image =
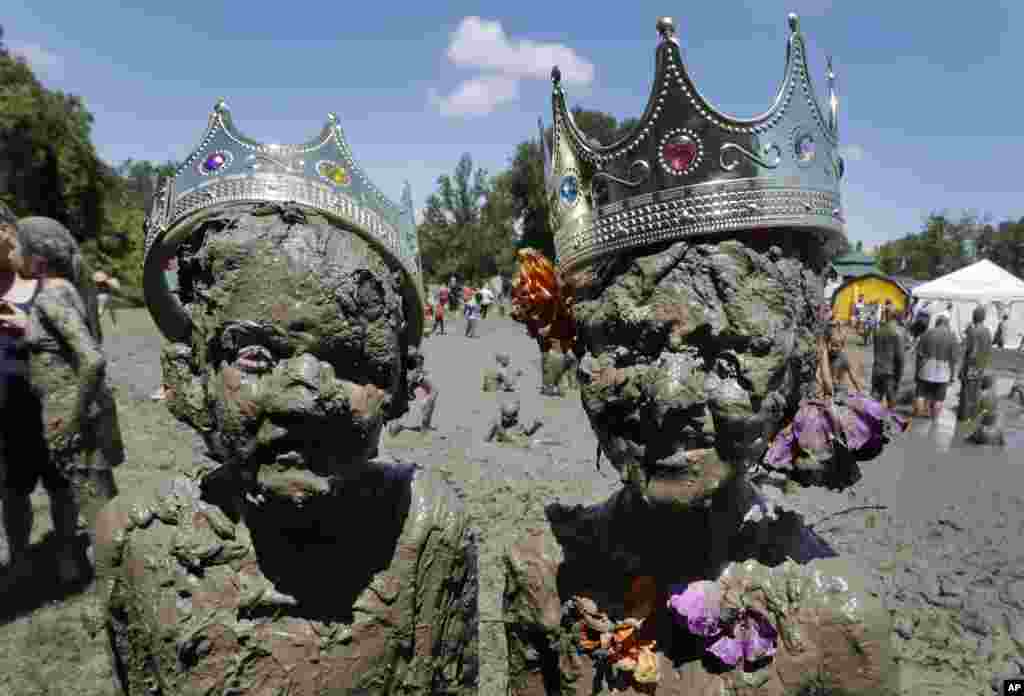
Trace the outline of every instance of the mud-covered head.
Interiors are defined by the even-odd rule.
[[[500,420],[503,427],[511,427],[517,424],[519,419],[520,405],[518,399],[509,399],[502,402],[499,407]]]
[[[770,239],[755,237],[674,245],[615,260],[573,279],[578,288],[574,310],[578,331],[579,372],[582,402],[604,452],[626,482],[651,502],[688,506],[707,503],[763,454],[771,437],[797,409],[799,400],[811,393],[817,364],[817,318],[822,299],[823,242],[805,234],[777,232]],[[786,249],[773,245],[788,239]]]
[[[333,482],[360,472],[375,454],[383,421],[400,416],[407,409],[406,362],[400,277],[391,271],[381,254],[361,237],[297,207],[245,204],[216,210],[198,226],[190,240],[179,249],[180,299],[192,320],[191,345],[175,344],[163,354],[164,380],[169,388],[168,406],[176,416],[196,427],[204,436],[214,454],[263,495],[298,503],[329,493]]]
[[[94,284],[78,243],[70,231],[60,222],[49,217],[31,216],[19,219],[16,226],[17,246],[10,254],[11,262],[23,276],[35,278],[59,278],[69,281],[77,290],[85,308],[87,325],[95,338],[102,339]]]

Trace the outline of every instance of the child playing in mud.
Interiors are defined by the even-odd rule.
[[[496,441],[500,443],[528,445],[530,437],[536,433],[543,425],[541,420],[536,418],[527,426],[522,425],[519,419],[520,405],[518,399],[513,399],[502,403],[499,407],[499,417],[492,422],[485,437],[486,442]]]

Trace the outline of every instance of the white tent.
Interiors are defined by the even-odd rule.
[[[947,302],[953,303],[952,327],[960,336],[971,322],[973,308],[980,305],[987,307],[986,325],[994,332],[1000,316],[1009,314],[1010,318],[1007,328],[1006,347],[1018,347],[1024,327],[1024,281],[988,260],[981,260],[972,265],[916,287],[912,291],[913,296],[923,301],[929,301],[933,318]]]

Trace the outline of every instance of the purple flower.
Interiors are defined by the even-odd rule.
[[[740,616],[731,628],[730,635],[724,636],[711,645],[709,651],[724,663],[731,666],[735,666],[741,663],[749,663],[776,654],[778,632],[765,617],[755,610],[746,609],[741,612]]]
[[[688,630],[695,635],[706,637],[716,637],[721,631],[721,591],[718,583],[709,581],[698,581],[689,584],[681,594],[676,587],[668,600],[669,608],[673,610],[680,622],[685,619]]]
[[[787,426],[775,436],[765,456],[765,464],[770,467],[775,468],[790,468],[793,458],[793,447],[796,441],[795,432],[793,426]]]

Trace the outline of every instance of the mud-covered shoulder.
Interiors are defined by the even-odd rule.
[[[437,527],[454,530],[458,530],[459,535],[463,534],[468,522],[467,512],[459,497],[455,488],[436,472],[417,467],[413,469],[409,484],[411,497],[410,518],[419,526],[424,522],[428,522]]]

